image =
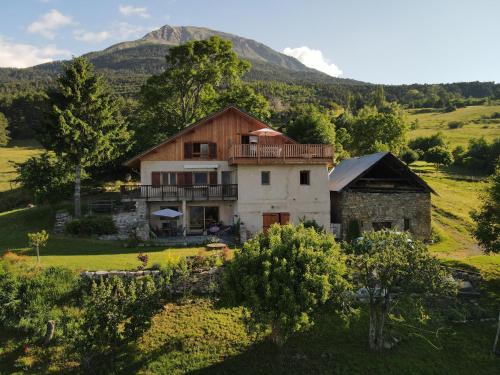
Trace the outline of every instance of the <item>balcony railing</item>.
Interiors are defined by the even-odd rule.
[[[216,200],[233,200],[237,199],[238,191],[236,184],[219,184],[217,185],[193,185],[189,186],[169,185],[122,185],[120,189],[122,199],[134,199],[143,198],[148,200],[163,201],[180,201],[184,200],[191,201]]]
[[[333,148],[331,145],[317,144],[281,144],[277,145],[255,144],[235,144],[230,147],[230,157],[233,162],[237,159],[253,159],[257,160],[262,159],[281,159],[285,161],[289,159],[302,159],[309,160],[313,159],[332,160],[333,156]]]

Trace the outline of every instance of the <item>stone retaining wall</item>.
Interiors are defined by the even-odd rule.
[[[173,280],[171,284],[167,287],[171,293],[182,294],[189,292],[196,294],[211,294],[220,290],[222,271],[224,267],[211,267],[213,268],[194,269],[187,280]],[[90,271],[82,272],[81,276],[97,280],[101,278],[114,277],[121,277],[128,278],[149,276],[158,277],[162,274],[159,270],[145,270],[143,271]]]

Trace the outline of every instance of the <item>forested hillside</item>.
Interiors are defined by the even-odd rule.
[[[130,102],[128,108],[133,107],[141,87],[150,76],[162,72],[165,68],[165,58],[170,48],[190,40],[201,40],[215,35],[231,41],[237,56],[251,62],[251,69],[243,75],[243,80],[250,84],[258,93],[263,94],[270,103],[271,122],[280,127],[287,121],[286,111],[295,106],[306,103],[312,103],[328,110],[348,106],[354,110],[361,108],[372,100],[374,85],[350,79],[335,78],[305,66],[294,58],[275,51],[261,43],[231,34],[197,27],[178,27],[164,26],[135,41],[119,43],[103,50],[89,53],[85,55],[96,68],[105,77],[114,93]],[[45,91],[54,85],[55,79],[61,71],[63,62],[52,62],[25,69],[0,68],[0,112],[4,113],[9,121],[10,132],[13,139],[33,138],[39,125],[44,103]],[[493,82],[470,82],[433,85],[420,84],[408,85],[392,85],[384,86],[386,99],[391,102],[397,102],[409,108],[436,108],[447,111],[452,111],[456,108],[474,104],[484,104],[489,99],[500,98],[500,85]]]

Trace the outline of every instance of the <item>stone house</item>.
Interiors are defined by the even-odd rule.
[[[331,207],[331,226],[338,237],[345,238],[350,230],[354,231],[358,227],[360,232],[388,228],[409,231],[417,238],[424,240],[430,239],[431,233],[431,193],[435,193],[431,187],[411,170],[407,165],[390,153],[382,152],[344,160],[335,167],[329,174],[329,184]]]

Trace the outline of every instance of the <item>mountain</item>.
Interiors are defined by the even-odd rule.
[[[311,72],[318,73],[318,71],[307,67],[296,59],[278,52],[259,42],[232,34],[199,27],[186,26],[174,27],[166,25],[145,35],[141,40],[146,42],[163,43],[174,46],[185,43],[192,40],[203,40],[215,36],[230,40],[233,45],[233,49],[239,57],[254,62],[269,63],[292,71],[301,72]]]
[[[206,39],[212,36],[218,36],[232,41],[234,50],[240,58],[246,59],[252,63],[252,68],[244,78],[248,80],[295,82],[363,84],[358,81],[331,77],[314,69],[308,68],[296,59],[278,52],[259,42],[232,34],[200,27],[186,26],[172,26],[166,25],[149,33],[140,39],[116,44],[101,51],[91,52],[84,55],[95,65],[97,69],[105,74],[119,93],[133,95],[150,74],[157,74],[164,70],[164,58],[170,48],[192,40],[199,40]],[[42,87],[52,81],[56,74],[60,71],[63,62],[57,61],[23,69],[0,68],[0,84],[9,85],[19,87],[20,81],[26,81],[27,85]]]

